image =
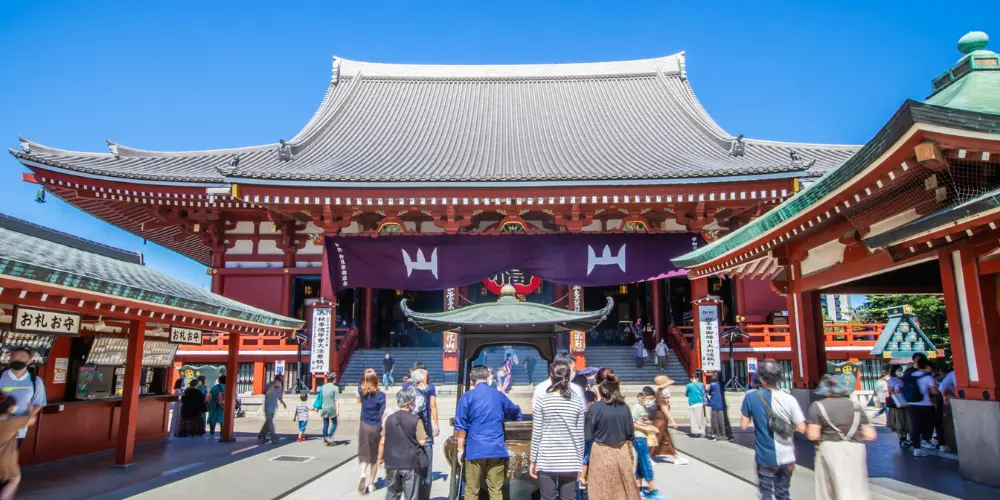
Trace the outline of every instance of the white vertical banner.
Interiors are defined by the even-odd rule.
[[[719,307],[716,305],[699,305],[698,310],[700,335],[701,365],[702,370],[707,371],[717,371],[721,370],[721,354],[719,336],[719,322],[718,313]]]
[[[330,351],[332,327],[331,326],[331,309],[327,307],[316,307],[313,309],[311,339],[310,360],[310,372],[314,374],[324,374],[330,371],[329,355]]]

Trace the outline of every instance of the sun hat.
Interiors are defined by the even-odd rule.
[[[667,376],[663,375],[657,375],[654,379],[654,384],[659,388],[663,388],[674,384],[674,381]]]

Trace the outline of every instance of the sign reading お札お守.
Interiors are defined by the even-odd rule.
[[[11,329],[16,332],[54,334],[58,335],[79,336],[81,316],[76,314],[15,306],[11,321]]]
[[[203,332],[200,330],[171,326],[169,339],[170,343],[197,345],[201,345]]]

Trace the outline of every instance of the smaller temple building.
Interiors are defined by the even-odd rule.
[[[961,57],[951,68],[932,80],[932,94],[924,101],[907,100],[869,142],[844,163],[768,213],[712,243],[673,260],[676,265],[690,269],[692,281],[764,267],[776,269],[770,282],[786,297],[793,357],[793,393],[806,403],[825,370],[829,338],[822,320],[820,295],[841,293],[942,294],[946,309],[949,346],[958,389],[949,398],[948,412],[954,418],[961,469],[968,479],[999,486],[1000,441],[994,432],[1000,425],[1000,300],[1000,56],[987,49],[988,35],[972,31],[958,42]],[[920,338],[902,330],[902,321],[911,326],[904,309],[891,326],[904,336],[890,335],[890,357],[914,350]]]
[[[48,399],[19,449],[22,464],[34,464],[114,449],[116,466],[132,465],[134,443],[168,438],[170,405],[179,399],[171,390],[178,375],[172,365],[179,344],[201,344],[203,338],[225,334],[237,347],[242,334],[288,336],[304,323],[231,300],[146,268],[141,254],[110,247],[0,214],[0,363],[7,365],[12,347],[27,347],[35,356],[28,369],[37,376],[36,387],[43,385]],[[236,391],[226,391],[226,419],[222,427],[222,439],[232,440]],[[228,347],[230,372],[236,372],[236,350]]]

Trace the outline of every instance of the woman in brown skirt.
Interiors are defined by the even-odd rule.
[[[668,426],[676,430],[679,426],[671,415],[669,402],[670,386],[675,382],[668,377],[663,375],[659,375],[654,378],[655,388],[656,412],[651,423],[660,431],[657,435],[658,444],[650,449],[650,457],[664,456],[667,462],[679,465],[685,465],[690,464],[688,460],[680,456],[674,447]]]
[[[373,492],[378,468],[378,452],[381,435],[384,411],[386,406],[386,394],[380,390],[378,377],[374,370],[370,368],[365,370],[359,387],[358,398],[361,405],[361,421],[359,425],[358,457],[361,471],[358,487],[359,493],[366,494]]]
[[[640,496],[635,477],[634,461],[635,455],[632,441],[635,435],[633,421],[630,410],[620,391],[620,382],[616,374],[610,372],[598,386],[600,400],[588,410],[585,423],[585,440],[593,443],[590,454],[586,477],[582,478],[587,487],[589,500],[639,500]]]

